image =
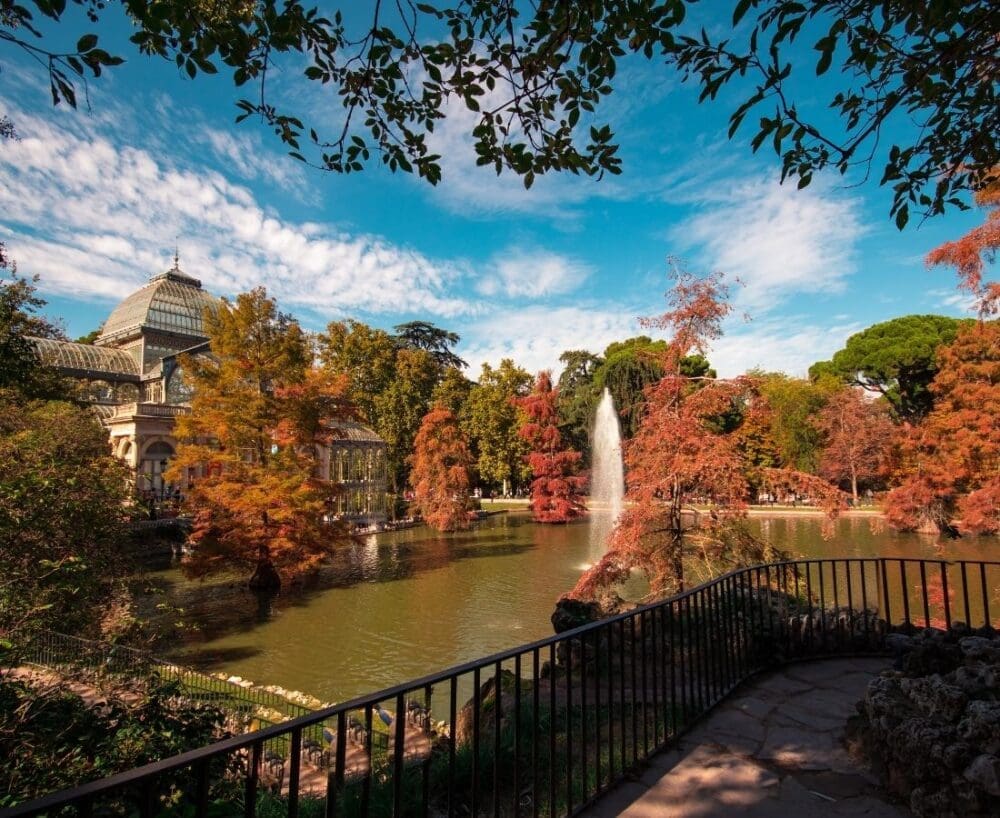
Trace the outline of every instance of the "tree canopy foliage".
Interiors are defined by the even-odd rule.
[[[780,465],[801,471],[815,472],[818,466],[820,454],[820,432],[812,421],[825,405],[832,390],[829,386],[830,381],[814,382],[788,376],[783,373],[770,373],[750,372],[757,390],[766,407],[766,427],[769,443],[776,456],[774,465]]]
[[[198,576],[225,569],[249,570],[253,588],[279,588],[282,578],[295,578],[315,569],[347,536],[342,528],[326,519],[333,487],[317,476],[317,446],[336,437],[335,421],[347,416],[344,381],[313,365],[312,350],[298,323],[278,311],[276,303],[260,287],[205,315],[205,327],[211,343],[211,356],[182,356],[193,391],[190,414],[178,418],[175,434],[182,441],[171,467],[171,479],[180,482],[193,473],[200,474],[187,492],[186,504],[195,517],[190,538],[194,547],[183,565],[190,574]]]
[[[738,411],[760,400],[752,378],[708,379],[683,374],[683,362],[693,355],[705,355],[709,341],[721,336],[723,320],[729,311],[728,289],[719,273],[700,278],[688,273],[675,260],[671,272],[673,285],[667,295],[668,309],[664,314],[643,321],[650,327],[671,333],[659,361],[664,375],[646,389],[640,425],[634,437],[625,443],[626,498],[631,503],[622,513],[604,557],[583,575],[571,594],[583,598],[595,597],[606,587],[624,580],[634,568],[642,570],[650,580],[650,594],[656,597],[683,587],[692,564],[708,572],[749,561],[759,561],[769,555],[768,546],[749,535],[741,524],[750,492],[745,441],[738,433],[742,421],[752,413]],[[840,506],[839,492],[820,478],[791,469],[763,468],[760,477],[772,492],[798,491],[807,494],[832,513]],[[695,503],[710,506],[710,512],[699,526],[691,526]]]
[[[10,280],[0,280],[0,635],[19,629],[24,637],[37,628],[56,627],[68,631],[90,631],[100,627],[102,616],[122,597],[128,565],[121,555],[128,470],[110,454],[106,432],[94,415],[71,401],[72,389],[53,369],[42,365],[28,336],[62,337],[60,329],[37,313],[46,303],[37,296],[34,283],[10,270]],[[0,246],[0,276],[13,267]]]
[[[400,493],[408,480],[408,461],[421,420],[429,410],[439,387],[453,393],[440,395],[456,413],[460,408],[452,405],[458,395],[468,391],[460,371],[467,364],[451,350],[460,339],[457,334],[424,321],[415,321],[396,326],[394,335],[358,321],[350,320],[330,323],[318,339],[320,358],[326,372],[346,378],[348,396],[356,407],[361,419],[375,430],[388,445],[388,463],[391,488],[394,493]]]
[[[932,250],[927,257],[928,265],[946,265],[954,267],[958,273],[961,287],[970,293],[975,299],[980,317],[995,316],[1000,310],[1000,282],[983,280],[986,263],[993,261],[1000,246],[1000,179],[984,185],[975,192],[976,203],[987,210],[986,220],[983,224],[972,229],[959,239],[947,242]]]
[[[822,438],[818,473],[836,484],[848,483],[854,502],[859,500],[859,484],[886,475],[895,438],[895,430],[884,402],[868,400],[854,387],[846,387],[832,394],[816,415],[815,425]]]
[[[37,295],[35,284],[37,280],[18,276],[15,265],[4,256],[4,247],[0,243],[0,390],[13,389],[26,398],[46,398],[69,397],[71,387],[51,368],[41,362],[30,337],[65,339],[61,328],[38,313],[46,302]]]
[[[931,386],[935,399],[934,407],[921,424],[911,428],[903,442],[901,482],[887,497],[887,516],[894,526],[906,530],[928,528],[952,532],[956,523],[959,531],[975,533],[994,533],[1000,530],[1000,416],[1000,321],[991,321],[962,327],[954,341],[940,350],[940,368]]]
[[[936,356],[939,349],[954,340],[963,320],[939,315],[909,315],[878,323],[849,337],[844,348],[835,353],[831,361],[814,364],[809,373],[814,378],[829,374],[887,398],[899,419],[912,421],[926,415],[933,407],[933,395],[928,389],[938,370]]]
[[[518,435],[523,422],[523,414],[514,401],[530,392],[532,379],[529,373],[505,357],[496,369],[484,362],[478,382],[470,391],[462,420],[462,424],[477,457],[477,467],[480,479],[483,484],[501,488],[505,492],[512,491],[530,479],[531,473],[525,459],[528,452],[527,443]]]
[[[229,736],[224,727],[225,714],[221,709],[183,697],[179,683],[152,679],[141,686],[134,682],[127,691],[115,690],[97,707],[87,703],[62,685],[38,685],[0,675],[0,779],[5,783],[0,796],[0,808],[7,808],[65,789],[76,787],[195,749]],[[165,782],[150,790],[151,800],[158,802],[173,795]]]
[[[468,364],[453,352],[453,347],[460,341],[460,337],[457,333],[440,328],[429,322],[423,321],[413,321],[394,326],[397,342],[404,347],[423,350],[429,352],[443,369],[450,367],[461,369],[467,368]]]
[[[844,174],[854,164],[881,167],[881,184],[891,186],[896,225],[905,226],[912,207],[933,215],[961,202],[956,195],[988,184],[1000,162],[995,6],[991,0],[921,4],[896,0],[740,0],[733,5],[732,30],[720,25],[717,5],[686,0],[578,3],[548,0],[531,5],[481,2],[376,4],[326,16],[300,0],[252,2],[236,0],[120,0],[135,29],[130,40],[141,53],[168,59],[189,75],[225,73],[247,94],[237,102],[238,119],[258,115],[297,158],[336,172],[355,172],[374,162],[417,174],[434,184],[441,179],[441,157],[430,148],[430,134],[455,102],[476,115],[471,131],[478,164],[519,174],[527,185],[551,170],[598,176],[622,171],[613,124],[600,119],[601,102],[614,91],[619,63],[630,53],[660,62],[700,88],[701,100],[723,99],[732,106],[730,137],[753,115],[757,122],[752,149],[768,143],[782,160],[782,176],[807,186],[815,173],[831,167]],[[64,17],[66,0],[0,5],[0,41],[28,52],[48,68],[52,101],[77,105],[77,84],[122,64],[122,57],[104,50],[96,33],[86,33],[69,49],[51,47],[41,31]],[[318,133],[266,80],[278,64],[296,66],[308,82],[328,87],[344,111],[332,132]],[[834,118],[810,114],[816,74],[826,76]],[[85,8],[95,30],[113,3],[73,0]],[[891,125],[899,136],[887,145]]]
[[[469,472],[472,460],[464,434],[453,413],[445,407],[437,405],[430,410],[423,419],[415,439],[411,463],[410,482],[414,490],[413,509],[421,515],[427,524],[441,531],[451,531],[469,528],[469,491],[470,485]]]
[[[124,590],[121,581],[128,567],[122,555],[129,469],[110,455],[107,433],[92,413],[69,402],[32,400],[13,390],[0,390],[0,634],[8,634],[17,627],[21,632],[47,627],[70,632],[96,630],[103,615]]]
[[[581,516],[585,513],[582,494],[587,479],[579,474],[581,456],[579,452],[564,447],[558,424],[558,391],[553,389],[550,372],[544,370],[538,376],[531,394],[515,400],[525,416],[525,421],[518,433],[528,444],[530,449],[527,459],[532,471],[530,511],[534,520],[545,523],[564,523]]]

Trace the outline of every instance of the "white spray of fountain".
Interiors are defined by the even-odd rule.
[[[592,461],[590,499],[590,521],[589,544],[591,561],[595,562],[603,556],[606,550],[608,538],[623,508],[624,488],[624,476],[619,419],[610,391],[605,388],[596,413],[592,436]]]

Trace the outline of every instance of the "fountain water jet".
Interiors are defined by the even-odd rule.
[[[590,526],[589,541],[591,562],[596,562],[605,554],[608,538],[623,508],[624,482],[619,419],[610,391],[605,387],[596,413],[592,436],[592,465],[589,509],[590,513]]]

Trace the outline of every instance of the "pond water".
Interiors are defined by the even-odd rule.
[[[177,643],[169,658],[194,666],[310,693],[325,701],[340,701],[552,634],[549,618],[557,598],[573,586],[582,570],[594,558],[589,552],[587,525],[545,526],[533,524],[525,513],[490,516],[471,531],[445,535],[423,527],[379,535],[343,552],[335,564],[310,585],[264,601],[241,587],[235,577],[200,582],[186,580],[176,566],[151,569],[148,576],[166,595],[147,597],[150,607],[166,600],[183,609],[182,618],[198,629]],[[831,539],[823,540],[819,518],[780,516],[751,520],[756,531],[795,556],[896,556],[996,559],[1000,554],[997,538],[950,541],[919,535],[873,530],[869,518],[850,517],[837,520]],[[644,584],[636,578],[623,594],[631,599],[642,595]]]

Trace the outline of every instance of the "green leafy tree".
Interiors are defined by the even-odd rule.
[[[605,387],[610,391],[616,409],[621,416],[622,435],[627,438],[634,436],[642,416],[646,388],[659,381],[663,374],[662,358],[666,349],[666,342],[653,340],[647,336],[640,336],[610,344],[603,353],[604,362],[594,370],[594,388],[598,397]]]
[[[558,405],[560,430],[569,447],[580,452],[584,463],[590,463],[592,425],[600,395],[594,384],[594,374],[604,359],[585,350],[566,350],[559,357],[564,366],[558,381]]]
[[[0,778],[4,783],[0,807],[7,808],[64,789],[71,788],[180,754],[226,737],[223,710],[183,698],[178,684],[153,680],[140,684],[133,682],[127,690],[113,690],[100,708],[88,704],[62,686],[30,684],[22,680],[0,675]],[[155,802],[175,796],[166,782],[150,792]]]
[[[121,583],[129,568],[122,551],[129,470],[109,452],[107,432],[91,412],[68,402],[27,400],[22,393],[0,390],[0,636],[47,627],[70,632],[95,631],[114,601],[124,592]]]
[[[824,374],[836,376],[846,383],[853,384],[883,396],[890,402],[897,417],[905,421],[914,421],[926,415],[933,406],[933,393],[928,389],[938,370],[936,359],[938,349],[954,340],[959,327],[969,321],[936,315],[910,315],[879,323],[849,337],[844,348],[835,353],[831,361],[814,364],[810,369],[810,377],[816,378]]]
[[[342,381],[315,367],[309,340],[296,322],[278,310],[275,301],[260,287],[205,315],[205,327],[211,343],[212,356],[184,356],[183,364],[192,387],[191,413],[177,419],[176,434],[181,441],[168,478],[180,482],[192,470],[203,472],[186,493],[186,504],[193,514],[192,551],[183,564],[187,572],[195,577],[233,568],[252,572],[249,583],[255,589],[278,589],[284,579],[299,577],[317,568],[348,537],[340,527],[325,521],[333,487],[317,478],[317,446],[334,437],[324,422],[346,415]]]
[[[432,354],[424,350],[403,348],[397,352],[393,377],[386,388],[374,399],[375,417],[375,429],[388,445],[388,461],[391,486],[394,493],[398,493],[407,483],[408,459],[413,450],[414,441],[422,420],[431,405],[431,399],[440,377],[440,366]]]
[[[441,179],[441,158],[430,149],[428,136],[454,103],[478,114],[470,132],[478,164],[519,174],[529,187],[539,175],[556,170],[595,176],[622,171],[613,125],[599,118],[599,103],[614,91],[619,61],[630,53],[661,60],[700,88],[702,100],[722,99],[732,106],[730,138],[748,117],[758,123],[750,146],[757,151],[766,141],[782,159],[782,176],[807,186],[815,173],[833,167],[843,174],[853,165],[882,166],[880,184],[892,186],[895,224],[905,226],[912,206],[933,215],[961,202],[957,195],[995,180],[1000,158],[995,11],[993,0],[934,3],[805,0],[738,0],[733,9],[733,31],[719,15],[719,5],[685,0],[573,3],[548,0],[534,4],[465,2],[442,7],[406,0],[325,16],[299,1],[254,3],[230,0],[122,0],[133,28],[131,40],[141,53],[169,60],[189,75],[226,73],[246,95],[237,102],[240,120],[258,116],[299,159],[336,172],[356,172],[373,162],[417,174],[434,184]],[[66,10],[64,0],[0,4],[0,43],[28,52],[47,68],[53,102],[77,105],[77,84],[123,62],[102,48],[96,33],[83,34],[72,47],[52,47],[47,40]],[[339,97],[344,114],[334,132],[319,133],[289,108],[296,95],[275,96],[266,76],[278,66],[292,66]],[[119,4],[78,0],[94,25]],[[830,106],[804,104],[817,94],[814,74],[826,75]],[[813,43],[815,57],[804,57],[802,43]],[[36,26],[33,14],[49,19]]]
[[[477,464],[480,477],[485,484],[496,487],[507,493],[530,479],[530,469],[525,460],[528,450],[527,443],[518,435],[524,419],[513,401],[529,393],[533,380],[526,370],[516,366],[511,359],[505,358],[495,370],[487,363],[483,364],[479,381],[469,394],[463,426],[478,455]]]
[[[397,341],[388,333],[354,320],[332,322],[318,338],[319,355],[324,368],[332,374],[346,377],[348,396],[365,422],[372,425],[377,423],[376,399],[387,389],[395,374],[396,366]]]
[[[432,396],[432,404],[441,405],[448,409],[458,418],[462,415],[469,395],[473,387],[473,383],[458,369],[453,367],[448,367],[435,387]]]
[[[75,339],[75,343],[93,345],[97,338],[100,337],[102,331],[102,327],[97,327],[86,334]]]
[[[443,369],[449,367],[460,369],[466,368],[468,364],[451,350],[460,340],[460,336],[456,333],[437,327],[433,324],[425,321],[413,321],[394,326],[396,341],[404,348],[419,349],[429,352]]]
[[[815,382],[778,373],[756,373],[751,374],[757,385],[758,392],[766,404],[766,419],[771,447],[776,453],[779,467],[815,474],[821,457],[822,435],[814,422],[817,415],[826,404],[835,387],[836,381],[822,379]]]
[[[37,295],[37,278],[29,279],[17,275],[16,266],[5,257],[3,244],[0,244],[0,390],[15,390],[26,398],[48,398],[69,397],[72,388],[55,370],[43,364],[39,358],[31,337],[65,339],[62,329],[37,313],[47,303]]]

